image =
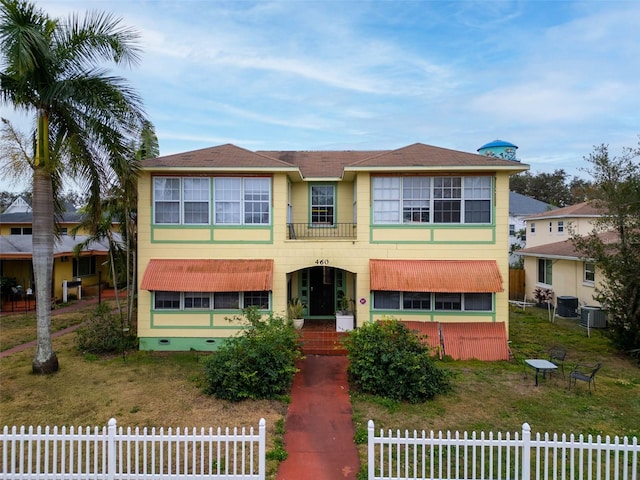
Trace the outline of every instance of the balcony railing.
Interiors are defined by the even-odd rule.
[[[336,239],[345,238],[356,238],[356,224],[351,223],[318,224],[304,223],[288,223],[288,238],[293,240],[308,239],[319,239],[332,238]]]

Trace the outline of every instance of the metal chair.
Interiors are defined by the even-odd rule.
[[[575,365],[570,375],[570,386],[575,385],[578,380],[588,383],[589,389],[589,393],[591,393],[591,384],[593,383],[595,391],[596,389],[595,375],[601,367],[603,363],[598,363],[594,365],[589,365],[579,364]]]
[[[553,363],[558,366],[558,367],[562,373],[563,378],[565,378],[564,366],[564,362],[567,354],[567,350],[561,346],[554,346],[549,349],[549,360]]]

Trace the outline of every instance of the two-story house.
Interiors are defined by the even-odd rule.
[[[82,285],[84,295],[97,293],[98,284],[101,280],[106,283],[110,281],[110,274],[107,264],[109,247],[107,241],[94,241],[83,247],[79,256],[75,256],[74,251],[77,246],[85,243],[88,238],[87,231],[80,231],[78,235],[71,236],[71,232],[81,223],[81,214],[73,205],[67,205],[66,211],[58,219],[58,236],[54,242],[53,272],[51,290],[52,298],[60,300],[64,297],[63,286],[65,281],[67,285]],[[32,260],[32,226],[33,216],[30,205],[22,197],[18,197],[0,216],[0,277],[7,279],[7,288],[3,288],[3,302],[9,302],[16,298],[25,299],[28,292],[33,293],[34,287]],[[78,291],[76,286],[68,293],[77,295]],[[4,311],[11,307],[3,306]]]
[[[143,350],[212,350],[242,327],[237,320],[242,308],[256,305],[264,312],[285,315],[288,301],[296,296],[305,304],[305,326],[317,320],[334,319],[342,296],[352,300],[355,318],[353,327],[388,316],[408,321],[469,324],[499,323],[508,329],[508,252],[509,176],[529,168],[519,162],[419,144],[383,151],[250,151],[230,144],[145,160],[139,180],[138,254],[140,271],[138,333]]]
[[[574,304],[569,309],[575,314],[574,306],[586,306],[599,307],[600,305],[594,298],[596,290],[603,282],[602,276],[598,274],[595,263],[578,252],[569,238],[573,235],[587,235],[593,231],[595,220],[602,216],[603,212],[587,202],[577,204],[526,217],[526,247],[516,253],[524,258],[525,284],[528,298],[533,299],[535,289],[552,290],[555,300],[572,299]]]

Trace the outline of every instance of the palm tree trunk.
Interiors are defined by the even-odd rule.
[[[54,239],[54,223],[53,190],[52,178],[48,166],[48,120],[45,112],[39,111],[38,116],[38,134],[35,167],[33,181],[33,195],[32,210],[33,214],[32,247],[33,251],[32,258],[35,283],[37,327],[37,339],[36,350],[32,365],[32,372],[38,374],[49,374],[59,370],[58,360],[53,350],[51,334],[51,297]]]

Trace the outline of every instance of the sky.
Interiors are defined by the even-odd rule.
[[[533,174],[563,169],[570,176],[589,178],[584,158],[599,144],[608,144],[612,155],[621,155],[623,147],[638,147],[640,124],[640,1],[497,0],[487,1],[358,1],[268,0],[261,1],[171,0],[51,0],[35,2],[51,16],[65,19],[70,14],[96,10],[112,13],[140,33],[141,63],[130,69],[112,68],[113,73],[124,76],[143,99],[147,115],[156,128],[161,156],[229,143],[251,150],[387,150],[418,143],[471,152],[498,138],[518,145],[517,158],[530,166]],[[27,129],[31,121],[1,104],[0,115]],[[23,186],[4,182],[1,189],[19,191]]]

